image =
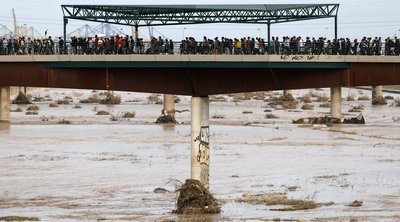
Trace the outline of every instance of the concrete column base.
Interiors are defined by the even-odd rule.
[[[0,122],[10,122],[10,87],[8,86],[1,86],[0,89]]]
[[[341,119],[342,118],[341,105],[342,100],[341,93],[341,87],[332,87],[331,90],[331,117],[337,118]]]
[[[191,179],[199,180],[206,188],[209,188],[209,177],[210,155],[210,143],[209,120],[209,97],[192,97],[191,102]]]

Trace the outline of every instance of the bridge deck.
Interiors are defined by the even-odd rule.
[[[9,56],[0,56],[0,63],[9,62],[288,62],[292,63],[307,62],[318,62],[341,63],[400,63],[400,56],[355,56],[351,55],[347,56],[337,55],[11,55]]]
[[[400,85],[400,57],[374,56],[307,56],[245,55],[56,55],[44,56],[40,55],[28,56],[17,55],[19,56],[0,56],[0,85],[42,87],[96,89],[103,89],[128,91],[162,93],[201,96],[223,93],[231,93],[270,90],[293,89],[325,87],[346,87],[380,85]]]

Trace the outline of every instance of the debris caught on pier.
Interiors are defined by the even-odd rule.
[[[158,117],[156,121],[157,124],[162,124],[173,123],[177,123],[176,119],[174,117],[165,115],[161,115],[163,116]]]
[[[18,95],[12,103],[15,104],[32,104],[30,100],[28,99],[24,93],[20,91]]]
[[[155,123],[160,124],[166,124],[170,123],[172,124],[176,124],[177,122],[174,116],[173,115],[175,112],[175,110],[169,111],[165,110],[167,109],[163,109],[162,108],[160,117],[158,117]]]
[[[178,189],[179,195],[177,202],[177,209],[172,212],[180,214],[209,214],[220,213],[221,211],[220,205],[217,201],[207,189],[197,180],[187,179],[185,183]]]
[[[387,103],[386,99],[382,96],[379,96],[375,98],[372,100],[372,105],[387,105]]]

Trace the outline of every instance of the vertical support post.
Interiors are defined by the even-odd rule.
[[[267,24],[267,30],[268,34],[267,32],[268,40],[268,46],[267,51],[269,55],[271,51],[271,31],[270,27],[271,25],[269,21]]]
[[[136,42],[139,37],[138,28],[138,24],[135,24],[135,40]]]
[[[68,54],[67,53],[67,40],[66,36],[67,34],[67,30],[68,18],[67,20],[64,16],[64,20],[63,25],[64,23],[63,32],[63,37],[64,43],[63,47],[64,51],[64,55]]]
[[[341,93],[341,87],[332,87],[331,90],[331,116],[335,118],[342,118],[341,105],[342,100]]]
[[[372,89],[372,99],[371,101],[372,105],[386,105],[387,103],[386,99],[383,96],[382,90],[382,86],[373,86]]]
[[[334,32],[336,41],[338,40],[338,23],[337,16],[334,17],[335,21],[335,25],[334,29],[335,33]]]
[[[174,99],[174,95],[166,94],[164,94],[164,115],[166,115],[174,118],[175,116],[175,109],[174,107],[175,103]]]
[[[10,122],[10,87],[8,86],[0,86],[0,122]]]
[[[284,98],[285,96],[292,95],[292,90],[284,90],[283,93]]]
[[[199,180],[206,188],[209,188],[209,177],[210,155],[210,144],[209,121],[209,100],[208,96],[206,97],[192,97],[191,102],[191,179]]]
[[[382,86],[373,86],[372,89],[372,100],[377,99],[379,97],[383,97],[382,88]]]
[[[169,123],[177,123],[176,119],[175,118],[175,109],[174,107],[175,103],[174,99],[174,95],[166,94],[164,94],[163,105],[163,109],[162,109],[160,117],[157,118],[156,123],[166,124]]]

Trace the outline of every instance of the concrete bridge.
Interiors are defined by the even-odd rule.
[[[230,93],[327,87],[331,87],[331,115],[335,117],[341,117],[341,87],[396,85],[400,85],[400,57],[378,56],[324,56],[302,55],[281,56],[277,55],[127,55],[50,55],[46,56],[32,55],[18,55],[14,56],[0,56],[0,121],[10,121],[10,86],[46,87],[113,90],[186,95],[192,96],[192,174],[191,178],[200,180],[204,185],[208,186],[210,157],[209,138],[209,104],[208,95]]]
[[[378,56],[304,56],[296,55],[290,56],[262,55],[160,55],[69,55],[29,56],[17,55],[19,56],[0,56],[0,86],[22,86],[114,90],[199,96],[227,93],[252,92],[257,91],[310,88],[321,87],[345,87],[400,84],[400,57]]]

